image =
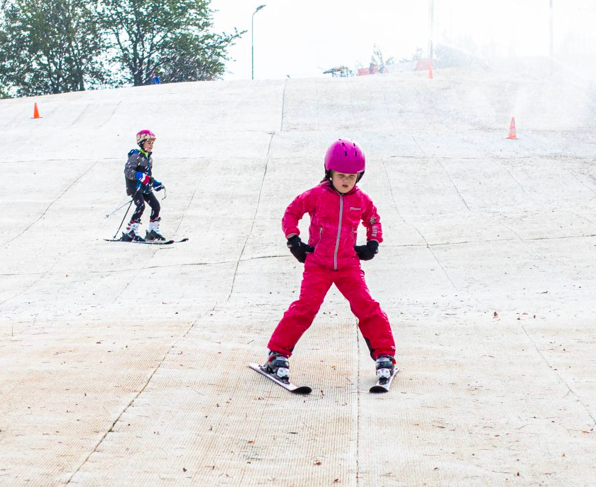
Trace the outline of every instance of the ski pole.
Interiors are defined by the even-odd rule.
[[[129,205],[121,222],[115,234],[114,235],[113,239],[115,239],[120,230],[125,219],[132,205],[133,201],[133,199],[131,199],[128,203]]]
[[[128,203],[129,205],[121,222],[113,238],[115,239],[122,226],[123,223],[134,201],[137,194],[141,188],[141,184],[137,183],[135,192],[132,196],[131,199]],[[124,206],[123,204],[121,207]]]
[[[113,238],[115,239],[122,226],[123,223],[134,201],[137,194],[141,188],[141,184],[137,183],[135,192],[132,196],[130,201],[128,202],[129,206]]]
[[[126,205],[131,203],[133,200],[131,199],[123,204],[117,208],[112,212],[106,215],[105,218],[107,218],[114,214],[115,213]]]

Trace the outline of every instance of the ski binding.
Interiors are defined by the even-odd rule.
[[[399,373],[399,368],[395,367],[392,375],[388,378],[380,378],[375,385],[370,388],[369,393],[385,393],[389,392],[392,383],[395,377]]]
[[[290,382],[286,382],[271,374],[267,372],[263,366],[251,362],[248,366],[253,370],[268,378],[288,391],[295,394],[303,395],[307,395],[311,393],[312,389],[307,386],[296,386]]]

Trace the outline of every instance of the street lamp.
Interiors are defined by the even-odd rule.
[[[549,35],[550,39],[549,46],[550,68],[550,75],[554,75],[554,4],[553,0],[549,0],[550,15],[549,16]]]
[[[429,44],[428,48],[429,54],[429,59],[432,60],[434,53],[434,19],[435,9],[434,0],[430,0],[429,3]]]
[[[260,10],[266,6],[267,5],[261,5],[256,8],[256,9],[252,15],[251,26],[251,57],[252,75],[252,79],[254,79],[254,59],[253,38],[253,19],[255,14]]]

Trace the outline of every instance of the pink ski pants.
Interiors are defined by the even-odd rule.
[[[331,285],[335,284],[338,289],[349,302],[351,310],[358,319],[358,326],[369,348],[371,356],[375,359],[384,354],[395,356],[396,350],[390,324],[387,316],[378,303],[371,297],[365,281],[363,270],[359,267],[350,267],[335,271],[312,264],[307,260],[305,266],[299,299],[291,304],[276,328],[268,344],[268,349],[290,357],[296,344],[303,334],[311,325]]]

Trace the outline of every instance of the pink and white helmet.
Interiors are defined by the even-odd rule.
[[[365,170],[365,156],[362,150],[356,142],[348,139],[338,139],[329,147],[326,153],[324,163],[326,172],[333,170],[345,174],[362,174]]]
[[[144,142],[151,139],[156,139],[156,137],[154,133],[149,130],[140,130],[136,135],[137,144],[142,147]]]

